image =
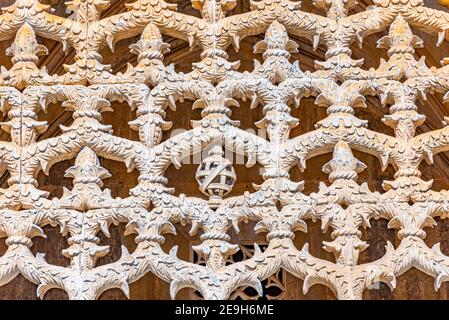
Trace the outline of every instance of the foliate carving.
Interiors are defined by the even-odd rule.
[[[0,17],[0,38],[13,40],[5,54],[12,60],[12,68],[1,67],[0,108],[7,117],[0,126],[11,138],[0,142],[0,173],[8,173],[7,187],[0,190],[0,236],[6,238],[7,251],[0,258],[0,285],[4,285],[20,274],[37,285],[39,298],[52,288],[62,288],[71,299],[94,299],[110,288],[120,288],[129,296],[129,285],[150,271],[169,284],[172,298],[184,287],[191,287],[208,300],[235,297],[237,288],[251,287],[259,294],[263,293],[262,281],[286,271],[304,280],[304,294],[314,284],[326,285],[341,299],[361,299],[364,290],[379,281],[394,289],[397,276],[414,267],[434,277],[436,290],[449,278],[449,258],[442,253],[437,242],[431,249],[425,244],[426,228],[436,225],[435,217],[446,218],[449,213],[449,191],[432,191],[432,181],[423,181],[419,168],[423,160],[432,165],[434,155],[449,150],[449,117],[443,118],[443,127],[416,136],[416,129],[424,123],[426,117],[418,112],[418,102],[437,91],[449,98],[449,58],[444,58],[440,68],[428,66],[423,58],[416,60],[415,50],[425,45],[413,28],[436,35],[438,46],[448,38],[449,13],[426,7],[421,0],[377,0],[366,10],[351,15],[355,0],[315,0],[314,5],[326,13],[321,15],[303,11],[299,0],[250,0],[250,12],[232,15],[236,0],[192,0],[192,6],[200,12],[201,18],[176,12],[176,6],[162,0],[137,0],[126,5],[128,11],[104,18],[101,13],[110,5],[108,0],[76,0],[65,3],[75,13],[71,19],[52,15],[50,7],[35,0],[16,0],[11,6],[3,8]],[[369,228],[371,219],[388,219],[388,227],[397,229],[399,245],[386,244],[386,253],[378,260],[359,264],[359,254],[369,246],[360,229]],[[198,198],[175,193],[164,173],[169,166],[182,167],[184,158],[207,150],[214,146],[197,165]],[[42,226],[58,226],[68,245],[61,253],[71,261],[66,267],[49,264],[41,254],[32,254],[33,237],[45,236]],[[127,198],[114,198],[102,182],[115,177],[101,166],[99,157],[123,162],[129,171],[137,169],[140,177]],[[201,48],[200,60],[193,64],[191,72],[181,73],[163,63],[170,46],[162,40],[165,33]],[[176,233],[176,223],[191,224],[190,235],[200,232],[201,243],[191,247],[203,263],[198,264],[178,259],[176,246],[167,253],[161,247],[167,233]],[[295,165],[306,171],[307,160],[330,151],[334,155],[322,169],[330,178],[310,194],[303,193],[304,183],[290,180],[290,171]],[[123,245],[121,257],[113,263],[97,266],[97,260],[109,253],[110,247],[101,244],[99,233],[109,236],[110,225],[126,223],[126,234],[136,233],[137,248],[131,254]],[[307,232],[307,220],[320,220],[323,231],[331,230],[331,241],[323,242],[324,249],[334,254],[334,262],[318,258],[309,253],[307,242],[301,250],[292,243],[296,232]],[[228,196],[237,179],[234,163],[224,156],[225,150],[247,159],[247,167],[258,163],[263,169],[263,183],[240,195]],[[111,101],[125,101],[137,114],[129,124],[139,135],[139,142],[119,137],[102,120],[102,114],[112,110]],[[74,60],[61,75],[49,75],[38,57],[48,53],[36,36],[53,39],[75,52]],[[53,164],[69,159],[76,159],[65,175],[73,180],[73,187],[64,188],[62,197],[50,199],[35,178],[41,170],[48,175]],[[370,169],[353,155],[355,150],[377,156],[383,170],[392,164],[395,176],[383,182],[383,190],[375,191],[358,182],[358,173]],[[113,51],[117,41],[140,35],[140,39],[129,47],[138,60],[123,73],[113,73],[111,66],[103,64],[100,50],[107,45]],[[192,128],[163,141],[163,132],[173,125],[166,119],[166,107],[175,110],[186,99],[193,101],[193,107],[201,109],[201,118],[192,122]],[[315,104],[328,111],[311,132],[292,137],[290,131],[301,123],[291,113],[292,107],[301,107],[301,97],[315,97]],[[387,60],[382,59],[377,68],[363,69],[363,59],[354,59],[350,46],[356,42],[362,47],[364,38],[383,29],[388,34],[377,42],[379,50],[386,50]],[[254,46],[254,52],[262,54],[263,62],[256,61],[251,72],[239,72],[239,61],[230,61],[226,50],[232,45],[237,51],[243,38],[261,34],[265,37]],[[233,257],[243,248],[231,240],[230,229],[238,233],[241,222],[255,221],[255,233],[267,233],[264,247],[254,244],[254,250],[237,263]],[[55,101],[72,114],[73,124],[62,126],[60,136],[37,140],[48,127],[37,115]],[[368,120],[356,117],[355,108],[368,108],[366,96],[378,96],[387,109],[382,121],[394,130],[393,136],[368,129]],[[320,44],[326,48],[325,61],[315,61],[316,71],[303,71],[291,55],[301,49],[291,36],[306,38],[316,49]],[[262,107],[263,117],[255,125],[267,131],[267,138],[242,130],[231,110],[250,99],[252,108]]]
[[[10,47],[5,51],[6,55],[12,57],[11,60],[14,66],[10,70],[2,69],[3,85],[7,85],[14,86],[21,89],[28,85],[34,85],[44,83],[51,83],[52,78],[47,74],[45,68],[39,69],[36,64],[39,60],[39,56],[48,54],[48,51],[46,47],[37,43],[35,32],[29,24],[25,23],[18,30],[14,41]]]

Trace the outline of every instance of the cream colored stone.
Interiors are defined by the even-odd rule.
[[[449,150],[449,117],[442,128],[416,136],[415,131],[426,119],[418,113],[417,100],[435,91],[449,96],[449,59],[444,59],[442,68],[429,68],[423,60],[415,61],[415,48],[422,47],[423,41],[412,32],[411,25],[437,35],[439,45],[448,38],[449,13],[424,7],[421,0],[377,0],[364,12],[348,15],[356,1],[318,0],[314,4],[327,12],[326,16],[301,11],[301,2],[284,0],[253,0],[250,12],[226,17],[236,4],[234,0],[192,0],[193,7],[201,12],[202,19],[178,13],[174,5],[158,0],[139,0],[127,5],[129,11],[101,19],[101,13],[110,2],[102,0],[75,0],[67,3],[75,13],[76,20],[51,15],[48,7],[35,0],[17,0],[0,15],[0,39],[15,38],[6,53],[14,65],[8,70],[2,67],[0,81],[1,108],[9,117],[0,127],[11,135],[11,142],[0,141],[0,170],[9,172],[8,188],[0,190],[0,236],[5,237],[8,250],[0,259],[0,285],[6,284],[19,274],[39,286],[37,294],[42,297],[49,288],[62,288],[73,299],[94,299],[109,288],[120,288],[129,296],[129,284],[150,271],[169,283],[172,298],[183,287],[195,288],[207,299],[227,299],[239,286],[250,285],[262,294],[261,281],[282,268],[304,280],[304,293],[314,284],[328,285],[339,299],[360,299],[367,286],[380,281],[394,289],[397,276],[414,267],[434,277],[436,289],[449,278],[449,258],[442,253],[438,243],[430,249],[423,241],[426,235],[424,228],[434,226],[436,216],[445,218],[449,212],[449,191],[431,191],[432,181],[422,181],[419,166],[423,160],[432,163],[434,154]],[[230,148],[264,166],[263,182],[255,192],[226,198],[236,179],[232,165],[223,159],[217,149],[202,163],[197,175],[201,191],[210,196],[210,200],[174,194],[166,185],[165,170],[171,165],[182,167],[181,157],[206,148],[219,138]],[[389,242],[384,257],[370,263],[358,264],[359,254],[368,246],[359,229],[369,227],[372,218],[389,220],[388,227],[398,229],[399,244],[396,248]],[[68,235],[68,247],[61,253],[72,261],[68,268],[49,264],[41,254],[33,255],[30,250],[33,236],[45,236],[41,228],[48,224],[60,227],[62,235]],[[256,232],[267,232],[268,247],[262,252],[256,244],[252,258],[226,265],[227,259],[240,249],[231,241],[228,232],[232,226],[238,233],[239,221],[257,220]],[[206,261],[204,266],[179,260],[176,246],[166,254],[161,248],[166,233],[175,233],[175,223],[190,223],[192,236],[200,229],[202,243],[192,248]],[[101,181],[112,176],[100,164],[98,156],[124,162],[128,169],[140,171],[139,182],[125,199],[113,198]],[[63,75],[49,75],[44,68],[37,68],[38,56],[48,51],[37,42],[36,35],[56,40],[76,50],[74,62]],[[168,34],[202,48],[201,60],[194,64],[190,73],[179,73],[161,61],[170,46],[162,41],[162,34]],[[100,245],[99,232],[109,235],[108,227],[114,223],[127,223],[127,233],[136,233],[137,249],[130,254],[123,246],[121,259],[113,263],[96,267],[96,260],[108,253],[110,247]],[[296,164],[304,171],[307,160],[317,155],[333,151],[333,158],[322,168],[329,176],[329,184],[322,182],[315,194],[303,195],[303,182],[291,182],[289,172]],[[137,111],[137,118],[129,124],[139,132],[140,142],[113,136],[111,127],[101,123],[102,113],[111,110],[111,101],[124,100]],[[352,149],[377,156],[384,169],[391,164],[397,170],[393,181],[384,181],[385,193],[372,192],[366,184],[357,184],[357,174],[368,168],[353,156]],[[321,220],[323,230],[330,228],[332,241],[323,242],[324,249],[335,255],[335,262],[319,259],[309,254],[307,244],[299,251],[292,242],[296,231],[306,232],[308,219]],[[65,189],[62,198],[48,199],[48,193],[39,189],[35,178],[41,169],[48,174],[52,164],[75,157],[75,165],[66,171],[67,177],[73,178],[73,189]],[[194,128],[162,142],[162,132],[172,126],[164,120],[166,107],[174,108],[185,99],[194,100],[194,108],[202,108],[201,119],[192,123]],[[362,69],[362,61],[351,58],[350,45],[384,28],[390,32],[378,42],[379,48],[387,49],[388,61],[383,60],[377,69]],[[129,49],[138,56],[137,66],[130,65],[124,73],[112,74],[110,66],[102,64],[99,50],[107,44],[113,51],[115,42],[139,34],[142,38]],[[300,122],[291,115],[291,107],[300,105],[300,98],[316,96],[316,104],[327,108],[328,116],[317,123],[314,131],[291,138],[290,131]],[[47,129],[47,123],[38,120],[37,113],[56,100],[73,113],[73,123],[59,136],[39,141],[35,137]],[[253,72],[238,72],[238,62],[228,61],[226,50],[231,43],[237,50],[243,37],[265,33],[265,39],[256,44],[254,51],[263,54],[263,64],[256,61]],[[390,111],[382,120],[394,130],[394,137],[367,129],[367,121],[356,118],[353,108],[366,107],[365,98],[376,94]],[[231,108],[250,98],[253,108],[262,105],[265,116],[256,125],[267,130],[268,140],[242,130],[232,118]],[[308,38],[315,48],[322,43],[326,48],[325,61],[316,61],[316,72],[303,72],[296,61],[290,62],[291,54],[299,48],[288,34]]]

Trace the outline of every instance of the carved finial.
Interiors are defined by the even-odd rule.
[[[141,82],[155,86],[164,79],[167,69],[163,63],[164,54],[170,51],[170,45],[164,42],[158,27],[150,22],[145,28],[142,33],[140,40],[136,43],[129,46],[131,54],[138,55],[136,67],[128,63],[128,67],[124,75],[125,77],[125,81],[132,81]],[[111,36],[108,41],[110,48],[114,48],[114,40]]]
[[[265,39],[257,43],[254,47],[254,53],[264,53],[264,59],[268,56],[275,54],[279,55],[280,51],[285,51],[284,55],[287,58],[291,57],[289,53],[293,53],[298,52],[298,44],[290,39],[289,38],[286,28],[276,20],[270,26],[267,31],[265,35]]]
[[[14,65],[9,71],[5,70],[2,66],[2,77],[7,83],[20,89],[24,88],[28,84],[34,84],[41,83],[43,79],[49,77],[45,68],[39,69],[36,64],[39,62],[39,56],[48,54],[48,50],[45,46],[38,44],[34,30],[26,21],[19,29],[16,34],[14,41],[9,48],[6,49],[6,55],[12,57],[11,60]]]
[[[339,141],[334,148],[332,160],[325,164],[322,169],[325,173],[329,174],[329,180],[333,182],[339,179],[350,180],[357,180],[357,174],[363,171],[367,166],[353,156],[351,149],[347,143],[343,141]]]
[[[142,33],[141,39],[136,43],[129,46],[130,52],[138,56],[138,63],[144,59],[156,59],[163,60],[163,54],[169,52],[170,45],[167,43],[163,43],[162,36],[159,30],[154,24],[151,23],[147,25]]]
[[[299,62],[295,61],[292,65],[289,61],[291,54],[298,52],[298,44],[294,41],[290,40],[286,28],[276,20],[271,23],[265,34],[265,38],[254,46],[254,53],[263,53],[264,62],[261,66],[258,60],[254,60],[255,66],[254,73],[262,74],[274,83],[279,83],[290,77],[301,77],[303,74],[299,67]]]
[[[408,53],[412,54],[416,51],[413,49],[423,47],[423,41],[417,36],[413,34],[411,29],[409,25],[405,19],[400,15],[398,15],[390,27],[389,34],[378,40],[377,48],[383,48],[388,49],[388,56],[395,54],[401,54]]]
[[[76,158],[74,166],[66,170],[65,178],[66,177],[74,178],[74,184],[80,183],[83,184],[90,183],[94,183],[101,187],[103,184],[102,180],[111,177],[108,171],[101,166],[98,158],[94,151],[87,147],[84,147],[81,151]]]
[[[37,63],[39,60],[38,56],[43,55],[47,55],[48,51],[46,47],[38,44],[35,33],[33,29],[28,23],[24,23],[17,32],[16,36],[14,41],[10,47],[6,49],[6,55],[12,57],[11,61],[14,65],[19,62],[30,62]]]

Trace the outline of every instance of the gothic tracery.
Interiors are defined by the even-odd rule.
[[[416,136],[416,128],[424,123],[426,117],[418,112],[419,101],[436,92],[449,96],[449,58],[444,59],[440,68],[428,67],[424,60],[415,58],[415,49],[423,46],[423,41],[411,29],[437,35],[437,45],[449,39],[449,13],[426,7],[421,0],[375,0],[368,9],[352,15],[348,12],[356,3],[351,0],[316,0],[314,5],[328,13],[324,16],[302,11],[300,0],[251,0],[250,12],[230,16],[236,0],[192,0],[193,7],[201,12],[201,18],[178,13],[174,4],[160,0],[138,0],[127,5],[127,12],[103,18],[100,13],[109,5],[107,0],[74,0],[66,3],[75,16],[68,18],[52,15],[50,7],[35,0],[16,0],[11,6],[3,8],[0,17],[0,39],[15,39],[5,53],[12,61],[12,68],[2,67],[0,77],[0,108],[9,118],[0,127],[11,136],[10,141],[0,141],[0,173],[9,172],[8,188],[0,190],[0,236],[6,238],[7,251],[0,259],[0,285],[4,285],[20,274],[38,286],[37,294],[41,298],[50,288],[62,288],[71,299],[95,299],[105,290],[119,288],[129,295],[129,285],[150,271],[170,284],[170,293],[173,299],[181,288],[192,287],[206,299],[227,299],[239,286],[251,286],[261,293],[261,281],[283,269],[304,280],[304,293],[315,283],[329,287],[339,299],[361,299],[363,291],[374,282],[384,282],[394,291],[397,277],[412,267],[435,277],[435,289],[449,279],[449,258],[442,253],[438,243],[430,249],[424,242],[425,228],[435,225],[435,217],[445,218],[449,212],[449,191],[432,191],[432,181],[422,180],[419,165],[425,160],[431,165],[434,155],[449,150],[449,116],[438,129]],[[218,139],[224,141],[226,148],[247,158],[249,166],[256,162],[264,168],[263,182],[256,191],[228,197],[237,177],[231,162],[223,157],[224,149],[214,146],[198,166],[196,177],[199,188],[209,199],[174,194],[164,175],[169,165],[182,166],[182,157],[207,148]],[[370,219],[387,219],[388,227],[397,229],[400,244],[396,247],[389,243],[384,257],[370,263],[358,264],[358,256],[367,246],[360,229],[370,227]],[[31,253],[32,237],[44,236],[42,226],[60,226],[61,233],[68,236],[68,247],[61,253],[72,261],[68,268],[48,263],[42,255]],[[174,233],[178,222],[192,225],[191,234],[201,232],[201,243],[192,248],[204,261],[204,266],[178,259],[176,246],[168,254],[161,249],[165,233]],[[114,198],[103,186],[103,179],[115,177],[101,166],[98,156],[123,162],[129,170],[138,169],[140,179],[127,198]],[[109,234],[109,225],[126,222],[126,233],[136,233],[137,250],[130,253],[123,245],[121,259],[110,264],[96,266],[97,259],[107,254],[110,248],[101,244],[97,233]],[[162,38],[162,34],[174,36],[202,49],[201,60],[192,65],[192,72],[182,74],[162,61],[169,48]],[[240,248],[230,239],[229,230],[249,220],[257,221],[255,231],[266,233],[267,244],[262,251],[256,244],[253,256],[238,262],[226,263]],[[334,254],[334,262],[311,256],[306,245],[297,249],[292,241],[296,232],[307,232],[307,220],[321,220],[323,230],[331,229],[332,241],[323,242],[324,249]],[[333,153],[332,159],[322,169],[330,178],[309,195],[302,193],[304,183],[291,181],[289,172],[295,166],[306,169],[307,160],[324,153]],[[139,133],[139,142],[113,135],[111,127],[102,123],[102,113],[111,111],[111,101],[126,101],[138,117],[128,124]],[[353,149],[376,156],[384,169],[391,164],[395,170],[394,180],[383,182],[384,192],[374,191],[357,181],[358,173],[370,168],[353,156]],[[73,180],[73,188],[65,189],[62,197],[50,199],[37,183],[36,177],[40,170],[48,174],[52,165],[71,158],[77,159],[65,175]],[[76,51],[73,63],[65,66],[65,74],[53,75],[35,63],[48,50],[37,41],[37,35],[63,43],[64,49]],[[172,126],[165,118],[167,107],[174,109],[185,99],[194,101],[193,107],[202,109],[201,120],[193,121],[190,129],[164,141],[161,134]],[[289,133],[300,122],[290,114],[293,107],[301,107],[301,97],[316,97],[315,104],[327,108],[327,117],[316,124],[315,130],[293,137]],[[364,69],[362,60],[353,59],[350,46],[381,30],[388,30],[388,35],[379,40],[377,47],[387,51],[388,60],[382,60],[378,68]],[[124,72],[113,73],[110,66],[102,63],[101,48],[108,46],[113,50],[116,42],[137,35],[141,38],[129,48],[139,59]],[[74,121],[70,126],[61,126],[62,135],[38,141],[35,137],[47,129],[47,123],[39,119],[38,112],[57,100],[72,114]],[[264,40],[256,44],[254,51],[263,54],[263,63],[255,63],[252,72],[240,72],[238,61],[230,61],[226,49],[233,45],[237,51],[242,38],[264,33]],[[390,135],[368,129],[366,120],[356,117],[354,108],[366,108],[366,96],[378,96],[389,112],[381,120],[395,131]],[[252,100],[251,108],[263,107],[264,117],[256,124],[267,131],[267,139],[241,130],[231,111],[243,100]],[[316,72],[304,71],[289,57],[300,48],[288,35],[304,38],[315,46],[326,46],[325,61],[316,61]]]

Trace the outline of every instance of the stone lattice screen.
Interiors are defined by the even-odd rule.
[[[8,246],[0,258],[0,285],[6,285],[20,275],[38,286],[37,295],[42,298],[50,288],[64,289],[70,299],[95,299],[108,289],[118,288],[129,296],[129,285],[150,272],[168,283],[171,297],[186,286],[208,300],[235,297],[237,288],[251,287],[262,295],[262,282],[284,270],[302,280],[304,293],[315,283],[328,287],[338,299],[361,299],[364,291],[380,281],[394,290],[397,278],[413,267],[435,278],[435,290],[449,279],[449,257],[443,254],[438,243],[427,246],[426,230],[449,213],[449,191],[432,191],[432,181],[422,178],[421,163],[433,164],[434,155],[449,150],[449,117],[443,119],[440,128],[417,134],[415,129],[424,124],[425,116],[417,110],[429,96],[449,96],[449,58],[442,59],[442,66],[430,66],[414,52],[425,44],[415,33],[429,34],[440,45],[449,39],[449,12],[428,7],[420,0],[375,0],[368,8],[354,12],[355,0],[314,0],[315,11],[302,11],[300,1],[276,0],[252,0],[248,12],[233,14],[236,0],[191,0],[201,17],[177,12],[174,4],[160,0],[139,0],[126,4],[128,11],[105,17],[100,14],[109,6],[109,0],[75,0],[65,3],[71,15],[58,15],[38,0],[18,0],[0,9],[0,41],[12,40],[5,54],[12,62],[0,72],[0,109],[7,115],[0,128],[10,136],[0,143],[0,176],[7,177],[7,188],[0,189],[0,235]],[[370,220],[387,219],[389,228],[397,229],[397,243],[387,243],[385,254],[372,262],[359,263],[359,256],[368,246],[361,229],[370,227]],[[58,227],[68,242],[61,254],[71,261],[67,267],[48,262],[42,254],[33,252],[33,237],[45,237],[44,227]],[[177,72],[174,66],[162,63],[170,48],[161,35],[174,37],[202,50],[200,56],[187,73]],[[138,180],[125,198],[113,197],[102,181],[119,179],[101,165],[100,158],[124,163],[129,171],[138,170]],[[310,254],[307,243],[299,248],[292,239],[301,232],[307,232],[308,221],[319,222],[324,231],[331,230],[330,239],[321,245],[336,258],[332,261]],[[125,234],[135,234],[136,248],[131,253],[122,245],[120,259],[97,266],[97,260],[108,254],[110,247],[100,240],[108,236],[112,224],[126,224]],[[290,173],[298,166],[303,172],[314,157],[328,153],[333,156],[321,169],[329,176],[311,193],[304,191],[304,182],[291,179]],[[191,248],[199,258],[191,262],[178,257],[176,245],[167,251],[162,248],[166,235],[183,225],[191,226],[190,235],[201,241]],[[38,58],[48,52],[41,40],[55,40],[75,56],[61,74],[49,74]],[[52,166],[73,158],[73,165],[64,172],[72,182],[59,197],[52,197],[36,179],[41,171],[50,175]],[[394,178],[383,181],[382,189],[376,191],[357,180],[363,170],[373,170],[355,157],[353,151],[374,156],[383,170],[394,168]],[[138,133],[138,140],[128,139],[115,134],[102,118],[117,101],[130,105],[119,113],[136,114],[129,126]],[[105,45],[113,50],[118,41],[138,37],[129,48],[138,60],[121,73],[102,62]],[[182,194],[172,188],[166,172],[170,166],[181,168],[190,161],[197,167],[195,197]],[[316,123],[314,129],[294,136],[291,131],[302,124],[292,114],[294,108],[304,107],[302,99],[311,97],[328,115]],[[362,59],[354,59],[351,48],[381,30],[387,34],[378,41],[378,48],[362,48],[387,52],[377,68],[364,68]],[[262,34],[265,38],[254,46],[255,54],[262,54],[262,62],[256,60],[250,72],[239,69],[239,62],[229,58],[228,47],[238,49],[244,38]],[[357,118],[354,108],[371,108],[366,97],[377,96],[385,107],[382,122],[391,128],[391,134],[371,130],[367,119]],[[255,245],[239,262],[232,258],[243,248],[230,237],[251,220],[255,232],[266,235],[262,246]],[[42,113],[55,104],[71,113],[73,120],[57,136],[41,138],[48,126]],[[291,55],[298,51],[298,42],[292,37],[325,49],[325,59],[316,62],[313,71],[304,71]],[[259,168],[260,182],[253,190],[232,194],[242,164]],[[172,128],[166,112],[181,113],[187,99],[202,113],[185,128]],[[244,115],[261,110],[263,115],[257,122],[258,132],[243,130],[231,112],[241,105]],[[165,135],[170,129],[178,134]]]

